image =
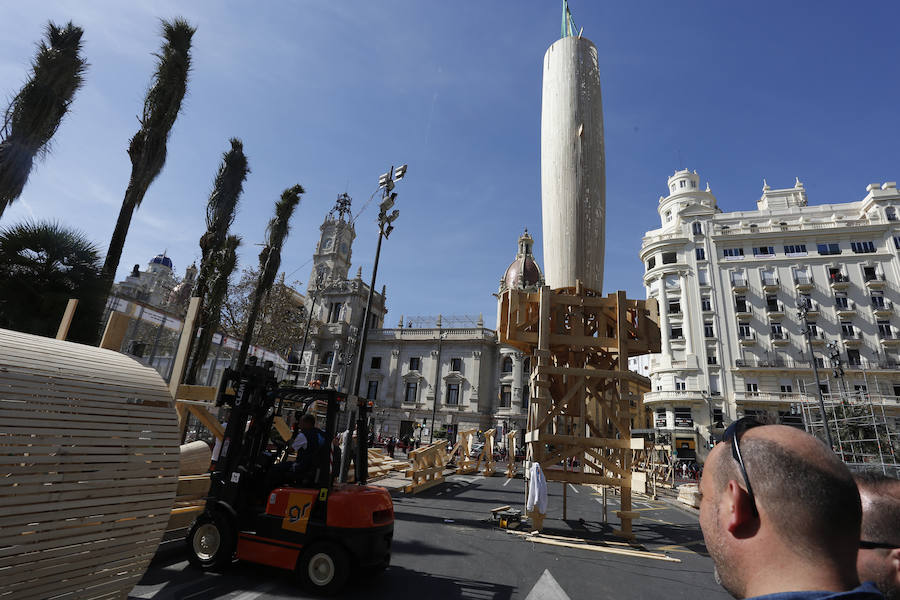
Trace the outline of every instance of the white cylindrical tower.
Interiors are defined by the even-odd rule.
[[[544,261],[546,281],[551,288],[575,286],[576,279],[581,279],[584,285],[598,292],[602,291],[605,232],[605,159],[601,91],[596,47],[590,40],[577,36],[566,36],[552,44],[544,56],[541,129],[541,173]]]

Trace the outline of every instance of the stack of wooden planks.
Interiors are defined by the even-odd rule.
[[[176,493],[179,464],[179,441],[174,403],[161,376],[118,352],[0,329],[0,497],[0,594],[20,600],[54,597],[89,598],[124,598],[141,578],[162,537]]]
[[[371,481],[388,476],[392,471],[406,471],[410,466],[409,462],[396,460],[388,456],[379,448],[367,448],[368,458],[368,480]],[[355,463],[352,459],[348,475],[348,481],[353,482],[355,479],[355,472],[354,467]]]

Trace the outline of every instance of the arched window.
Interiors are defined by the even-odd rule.
[[[511,373],[513,370],[513,361],[511,357],[508,356],[504,358],[502,365],[502,373]]]

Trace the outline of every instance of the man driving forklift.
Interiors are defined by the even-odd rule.
[[[329,451],[330,445],[325,432],[316,427],[316,418],[314,414],[307,413],[301,416],[299,423],[299,431],[297,431],[291,444],[292,450],[297,453],[295,460],[291,462],[286,460],[274,466],[270,471],[267,489],[273,489],[285,484],[300,486],[312,486],[320,461],[321,455]]]

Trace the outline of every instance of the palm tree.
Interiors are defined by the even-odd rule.
[[[199,242],[202,254],[200,270],[192,295],[201,298],[201,307],[207,300],[209,282],[215,276],[220,265],[219,254],[224,247],[228,231],[235,218],[235,211],[249,168],[241,140],[231,138],[231,149],[223,155],[207,205],[206,218],[207,230]],[[189,384],[194,384],[209,350],[209,344],[196,343],[193,349],[193,356],[184,380]],[[210,329],[211,323],[207,322],[207,317],[213,317],[218,325],[219,311],[211,313],[201,308],[200,317],[196,325],[205,331]]]
[[[214,264],[214,270],[208,281],[208,289],[207,296],[201,311],[201,319],[204,324],[196,344],[198,351],[191,366],[194,371],[186,381],[194,384],[208,354],[212,339],[219,326],[223,307],[228,288],[230,278],[237,264],[237,256],[236,251],[242,239],[235,235],[228,235],[225,240],[221,249],[210,257],[210,262]]]
[[[166,146],[169,134],[181,109],[182,101],[186,93],[191,60],[190,53],[192,37],[196,30],[181,18],[162,22],[162,34],[165,41],[159,54],[152,84],[145,98],[139,129],[129,142],[128,153],[132,166],[129,182],[125,192],[123,202],[109,246],[102,272],[106,294],[110,291],[118,268],[126,237],[134,211],[141,203],[148,188],[162,170],[166,159]]]
[[[100,287],[100,256],[97,247],[80,232],[66,228],[55,222],[25,222],[3,229],[0,233],[0,327],[46,336],[54,336],[69,298],[90,299],[98,294]],[[77,312],[70,332],[92,326],[92,322],[86,322]]]
[[[275,206],[275,215],[267,225],[266,234],[266,243],[259,256],[260,271],[257,285],[249,313],[247,326],[237,363],[237,368],[241,367],[245,362],[262,298],[266,295],[271,288],[280,267],[281,257],[281,250],[290,228],[289,221],[305,190],[298,184],[284,190]]]
[[[49,21],[45,31],[46,39],[41,41],[28,79],[20,91],[13,98],[5,112],[0,143],[0,214],[20,196],[26,183],[36,157],[49,153],[48,143],[58,129],[74,98],[76,91],[81,87],[87,64],[81,53],[81,39],[84,31],[70,21],[63,29]]]

